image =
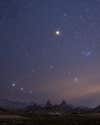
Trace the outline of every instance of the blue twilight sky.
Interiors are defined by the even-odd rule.
[[[13,100],[26,101],[34,101],[40,103],[44,103],[48,98],[54,103],[59,103],[64,98],[68,103],[94,106],[100,103],[100,46],[100,0],[0,0],[0,98],[5,98]]]

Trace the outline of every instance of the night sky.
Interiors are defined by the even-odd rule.
[[[67,101],[68,103],[92,106],[100,104],[100,0],[0,0],[0,99],[6,99],[22,101],[32,101],[40,103],[45,103],[47,99],[50,99],[52,103],[58,103],[63,99]]]

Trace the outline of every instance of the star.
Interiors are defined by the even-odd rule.
[[[12,87],[15,87],[17,85],[14,83],[13,82]]]
[[[92,55],[92,51],[90,50],[84,50],[83,52],[82,50],[82,55],[86,56],[87,57]]]
[[[21,91],[25,90],[23,89],[25,88],[20,88]]]
[[[32,94],[33,93],[31,89],[29,92],[29,94]]]
[[[49,67],[51,70],[54,69],[54,65],[50,65]]]
[[[67,15],[67,13],[64,13],[64,17],[68,16]]]
[[[36,72],[34,71],[36,70],[32,69],[32,73]]]
[[[57,31],[55,32],[58,37],[60,35],[60,31],[59,30],[55,30]]]
[[[76,83],[79,81],[78,77],[75,77],[74,80],[75,84]]]

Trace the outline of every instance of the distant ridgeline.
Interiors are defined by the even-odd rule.
[[[57,104],[53,105],[50,101],[49,99],[44,106],[39,105],[35,103],[35,104],[30,105],[25,108],[25,111],[30,113],[34,113],[39,114],[37,113],[42,114],[47,114],[51,115],[49,114],[55,115],[59,115],[67,113],[80,113],[83,112],[81,113],[85,112],[84,113],[93,111],[93,109],[86,107],[81,107],[83,106],[77,107],[76,107],[70,104],[67,104],[66,101],[63,100],[60,104]]]
[[[40,114],[57,115],[61,115],[67,113],[85,113],[96,112],[100,112],[100,106],[98,106],[94,108],[90,108],[82,106],[80,106],[76,107],[70,104],[66,103],[67,102],[63,100],[60,104],[52,104],[50,100],[47,101],[45,105],[40,105],[36,103],[27,104],[23,103],[10,101],[6,100],[2,100],[1,102],[0,100],[0,112],[13,111],[21,111],[25,113],[31,113]]]

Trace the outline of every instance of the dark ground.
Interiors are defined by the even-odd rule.
[[[9,117],[9,115],[7,116],[1,116],[0,119],[0,125],[100,125],[100,114],[98,113],[99,114],[93,113],[94,114],[90,113],[92,114],[69,114],[62,116],[51,116],[47,115],[43,116],[44,115],[40,116],[39,115],[37,116],[34,115],[30,117],[12,116]]]

